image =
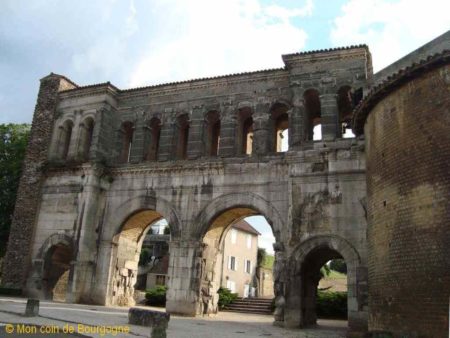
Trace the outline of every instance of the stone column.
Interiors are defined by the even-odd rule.
[[[158,161],[165,161],[173,159],[174,154],[174,120],[164,115],[161,124],[161,128],[160,143],[158,155]],[[169,109],[166,109],[165,114],[169,113],[173,110]]]
[[[40,88],[34,113],[29,142],[27,148],[17,195],[16,203],[10,233],[7,250],[4,260],[2,285],[9,288],[19,289],[23,288],[30,269],[31,257],[31,244],[34,239],[34,229],[39,211],[42,184],[45,178],[44,164],[47,160],[49,144],[56,116],[56,109],[58,102],[58,92],[62,90],[76,88],[77,86],[65,78],[52,73],[41,80]]]
[[[321,109],[322,136],[322,141],[332,141],[337,138],[338,124],[338,109],[337,105],[336,94],[324,94],[320,95]]]
[[[219,142],[219,156],[224,157],[231,157],[235,156],[236,152],[236,141],[235,141],[237,125],[236,124],[236,114],[233,104],[228,102],[223,104],[223,110],[221,116],[220,141]]]
[[[66,297],[69,302],[92,302],[91,297],[92,286],[95,263],[94,258],[97,254],[97,235],[96,230],[102,217],[101,210],[105,208],[104,201],[104,196],[100,177],[102,173],[102,168],[92,168],[86,175],[79,203],[82,207],[78,216],[79,222],[77,225],[76,233],[74,242],[77,246],[74,253],[74,260],[69,278],[68,288]]]
[[[269,112],[270,108],[270,103],[258,103],[256,106],[255,113],[253,117],[254,124],[253,125],[253,145],[252,154],[261,155],[265,155],[268,151],[268,143],[269,134],[268,130],[269,128],[269,120],[270,116]]]
[[[144,119],[140,113],[139,116],[135,119],[134,123],[134,127],[133,138],[130,154],[130,163],[138,163],[143,160],[144,146],[144,134],[146,125]]]
[[[303,94],[304,90],[298,86],[290,85],[293,93],[293,100],[292,98],[293,107],[289,113],[289,149],[298,149],[305,140],[306,114],[304,103]]]
[[[202,259],[202,253],[203,243],[200,241],[193,241],[177,239],[173,239],[169,244],[170,259],[168,272],[169,282],[167,294],[166,311],[172,314],[178,314],[190,316],[198,315],[202,313],[201,284],[201,279],[203,266]]]
[[[204,122],[204,110],[203,106],[193,106],[191,120],[189,127],[189,132],[187,150],[187,159],[195,159],[200,157],[204,155],[204,150],[205,146],[203,142]]]
[[[98,112],[97,110],[95,117],[91,143],[89,151],[89,160],[91,161],[100,160],[104,158],[104,157],[101,151],[101,147],[100,143],[102,130],[103,120],[103,115],[105,114],[106,108],[101,108]]]
[[[284,250],[284,246],[280,242],[274,243],[275,258],[273,270],[274,288],[275,303],[274,320],[274,325],[280,326],[284,326],[284,321],[286,301],[285,294],[285,280],[286,260]]]

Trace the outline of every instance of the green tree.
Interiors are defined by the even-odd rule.
[[[6,249],[6,244],[8,239],[20,177],[30,129],[30,125],[24,124],[0,124],[0,257],[4,256]]]
[[[345,261],[342,259],[332,259],[330,263],[330,267],[332,270],[346,274],[347,272],[347,267]]]

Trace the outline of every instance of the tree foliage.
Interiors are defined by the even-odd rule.
[[[19,182],[30,129],[30,125],[24,124],[0,124],[0,258],[4,255],[9,234]]]
[[[345,261],[342,259],[333,259],[330,263],[330,267],[332,270],[346,274],[347,272],[347,267]]]

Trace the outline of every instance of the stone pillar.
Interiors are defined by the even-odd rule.
[[[286,262],[284,250],[284,246],[280,243],[274,243],[275,258],[273,270],[274,288],[275,303],[274,320],[274,325],[280,326],[284,326],[284,321],[286,301],[285,294],[285,278]]]
[[[70,274],[66,299],[70,302],[75,302],[92,303],[91,294],[95,263],[94,257],[97,253],[97,235],[96,230],[102,217],[101,210],[105,208],[104,201],[100,179],[101,169],[94,168],[85,176],[86,179],[80,199],[80,205],[82,205],[78,218],[80,219],[74,242],[79,244],[75,249],[74,256],[74,260]]]
[[[158,161],[165,161],[173,159],[174,154],[174,122],[172,118],[168,118],[164,116],[163,120],[161,122],[161,128],[160,143],[158,155]],[[170,112],[172,110],[166,110],[166,113]]]
[[[324,94],[320,95],[321,109],[322,136],[322,141],[332,141],[336,139],[338,134],[338,111],[336,95],[334,94]]]
[[[291,86],[293,94],[293,107],[289,114],[289,150],[298,149],[305,140],[306,113],[305,111],[303,95],[304,89],[297,86]]]
[[[101,108],[96,114],[94,122],[94,126],[93,130],[91,143],[89,151],[89,161],[94,161],[103,159],[104,157],[101,151],[101,147],[100,143],[102,130],[103,120],[103,116],[106,110],[105,108]]]
[[[255,113],[253,116],[254,125],[253,123],[253,145],[252,154],[261,155],[265,155],[268,151],[268,143],[269,134],[268,129],[269,129],[270,107],[269,103],[258,103],[256,106]]]
[[[137,118],[134,122],[134,127],[133,138],[130,155],[130,163],[137,163],[142,162],[143,158],[144,150],[144,140],[146,127],[144,119],[140,115],[140,118]]]
[[[45,178],[44,165],[47,160],[49,144],[56,116],[56,109],[58,102],[58,92],[64,90],[78,87],[65,78],[52,73],[41,81],[31,129],[30,137],[23,166],[11,228],[6,255],[4,261],[2,281],[3,286],[16,289],[23,289],[30,268],[31,258],[31,244],[34,239],[34,229],[37,218],[42,184]]]
[[[236,152],[236,143],[235,141],[237,125],[236,124],[236,113],[234,107],[231,103],[225,103],[223,106],[223,110],[221,120],[220,136],[219,149],[219,156],[224,157],[231,157],[235,156]]]
[[[178,314],[190,316],[198,315],[202,313],[201,280],[203,266],[202,259],[202,249],[203,245],[201,241],[192,241],[176,239],[171,241],[169,245],[170,259],[168,272],[169,282],[167,294],[166,311],[172,314]]]
[[[205,146],[203,142],[204,122],[204,111],[203,106],[193,106],[191,120],[189,127],[189,132],[187,150],[187,159],[195,159],[201,157],[204,153]]]

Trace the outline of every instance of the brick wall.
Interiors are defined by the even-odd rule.
[[[367,164],[369,268],[369,331],[388,331],[396,335],[404,334],[409,337],[448,337],[450,282],[450,106],[450,67],[447,63],[430,70],[422,69],[421,73],[401,82],[396,88],[389,88],[389,93],[371,109],[365,125]]]

